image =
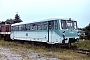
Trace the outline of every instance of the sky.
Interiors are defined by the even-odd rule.
[[[76,20],[78,23],[78,27],[82,28],[86,26],[90,23],[90,0],[0,0],[0,21],[4,21],[9,18],[15,19],[14,18],[16,13],[18,12],[18,13],[23,21],[24,22],[34,21],[38,19],[53,17],[58,17],[56,16],[61,17],[63,17],[68,18],[66,17]]]

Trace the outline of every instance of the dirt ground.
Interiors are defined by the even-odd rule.
[[[29,49],[30,50],[26,50],[22,49],[24,50],[11,48],[4,47],[0,47],[0,60],[61,60],[57,58],[51,58],[45,57],[43,53],[37,53]],[[47,52],[48,54],[52,54],[52,52]]]
[[[14,42],[10,42],[1,40],[0,43],[0,60],[90,60],[90,56],[85,54],[81,54],[73,50],[69,49],[64,49],[58,48],[52,47],[54,48],[48,48],[50,47],[46,48],[45,46],[40,46],[26,43],[22,44],[24,43]]]

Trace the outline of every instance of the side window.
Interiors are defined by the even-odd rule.
[[[42,22],[42,30],[47,30],[47,22]]]
[[[11,26],[11,31],[14,31],[14,26]]]
[[[23,27],[23,25],[20,25],[20,29],[23,30],[24,30]]]
[[[34,31],[35,29],[35,24],[32,25],[33,29]]]
[[[48,24],[49,29],[51,29],[51,21],[49,21]]]
[[[9,32],[9,25],[6,25],[6,32]]]
[[[42,29],[40,24],[39,26],[38,24],[38,30],[41,30]]]
[[[15,26],[17,27],[17,32],[19,30],[19,26]]]
[[[23,30],[26,30],[26,24],[23,24]]]
[[[19,31],[23,31],[26,30],[26,25],[24,24],[20,25],[19,26]]]
[[[14,25],[14,30],[17,31],[19,30],[19,26],[17,24],[15,27]]]
[[[30,30],[30,24],[26,24],[26,30]]]
[[[24,30],[23,25],[19,25],[19,31],[23,31]]]
[[[54,20],[52,21],[48,21],[49,27],[49,29],[54,29]]]
[[[54,29],[54,21],[55,20],[51,21],[52,25],[52,29]]]
[[[19,25],[19,31],[23,30],[22,29],[22,25]]]
[[[35,24],[35,30],[37,30],[37,24]]]
[[[77,29],[77,23],[78,22],[74,21],[74,29]]]
[[[65,20],[61,20],[61,25],[62,29],[66,29],[66,21]]]
[[[34,31],[35,30],[37,30],[37,24],[33,24]]]
[[[37,30],[42,30],[42,26],[40,22],[38,23],[37,24]]]
[[[59,21],[55,20],[55,29],[58,29],[58,22]]]
[[[30,24],[31,27],[30,28],[31,30],[35,29],[33,27],[33,24]]]
[[[37,24],[31,24],[30,27],[31,25],[30,29],[33,30],[37,30]]]

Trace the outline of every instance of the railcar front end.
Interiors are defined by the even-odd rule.
[[[0,38],[5,40],[9,40],[10,38],[11,26],[10,24],[5,24],[7,25],[1,25],[0,28]]]
[[[77,25],[77,21],[69,20],[61,20],[61,30],[63,35],[62,36],[63,38],[62,43],[65,43],[66,40],[68,40],[68,43],[72,43],[77,42],[79,38],[78,34]]]

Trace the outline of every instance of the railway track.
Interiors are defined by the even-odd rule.
[[[78,53],[90,55],[90,50],[80,49],[76,49]]]
[[[72,46],[70,47],[66,45],[66,46],[53,45],[49,45],[44,43],[45,44],[41,43],[33,42],[25,41],[24,41],[15,40],[11,42],[15,42],[23,44],[26,43],[32,45],[32,44],[36,46],[43,46],[47,48],[56,48],[67,49],[65,50],[70,49],[77,52],[78,53],[90,55],[90,50],[86,49],[88,50],[77,48],[77,46]]]

